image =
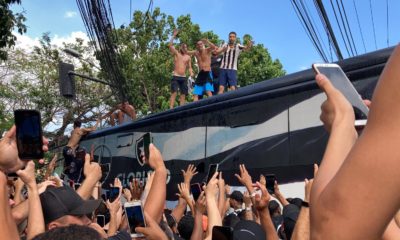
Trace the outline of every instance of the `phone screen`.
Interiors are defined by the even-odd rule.
[[[75,191],[82,185],[79,183],[75,183],[74,186]]]
[[[125,210],[128,221],[131,234],[137,234],[135,230],[136,227],[145,227],[145,222],[143,213],[141,205],[138,205],[134,206],[125,206]]]
[[[218,226],[214,226],[212,232],[212,240],[232,240],[233,238],[233,232],[232,228],[228,227]]]
[[[195,184],[191,184],[190,189],[192,194],[195,201],[197,201],[197,200],[199,197],[201,193],[201,187],[199,183],[193,183]]]
[[[355,119],[358,120],[363,119],[367,119],[369,111],[368,107],[363,103],[362,99],[359,94],[345,74],[342,69],[338,65],[334,64],[316,64],[312,66],[322,74],[328,77],[334,87],[338,89],[346,98],[352,105],[355,113]]]
[[[143,135],[143,142],[144,148],[145,158],[148,159],[149,159],[150,152],[149,147],[149,146],[151,142],[151,134],[149,133],[145,133],[147,134]]]
[[[41,159],[44,155],[42,147],[43,146],[42,137],[41,119],[39,111],[34,110],[15,110],[14,114],[16,129],[16,133],[18,153],[20,159]]]
[[[97,215],[97,223],[102,227],[106,226],[105,225],[105,216],[103,215]]]
[[[109,193],[108,191],[109,195],[108,198],[110,202],[112,202],[116,200],[119,195],[119,188],[117,187],[112,187],[109,189]]]
[[[268,174],[265,176],[266,180],[266,187],[269,193],[272,194],[274,193],[274,187],[276,179],[276,176],[273,174]]]
[[[210,182],[209,181],[218,170],[218,166],[220,165],[216,164],[210,164],[209,167],[209,169],[206,183]]]

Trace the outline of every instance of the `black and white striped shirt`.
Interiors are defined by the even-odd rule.
[[[245,47],[239,44],[235,44],[233,48],[229,47],[230,46],[226,44],[221,47],[229,46],[228,47],[228,48],[223,55],[220,68],[222,69],[226,69],[237,70],[237,66],[238,58],[241,52],[242,52],[244,48]]]

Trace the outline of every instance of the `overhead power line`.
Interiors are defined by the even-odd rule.
[[[355,54],[352,53],[351,55],[350,52],[352,52],[350,47],[350,51],[349,49],[348,42],[347,42],[343,33],[341,25],[338,19],[338,17],[334,6],[332,0],[330,0],[331,6],[332,6],[332,10],[333,10],[336,21],[337,24],[340,32],[341,37],[345,46],[346,50],[348,54],[348,56],[351,56]]]
[[[373,32],[375,45],[375,49],[377,49],[376,35],[375,28],[373,13],[372,8],[372,4],[371,0],[369,1],[370,5],[369,3],[370,7],[370,11],[372,23],[373,28]]]
[[[364,49],[364,53],[366,53],[366,47],[364,38],[360,22],[358,13],[356,5],[355,0],[353,0],[354,9],[355,11],[357,20],[360,33]]]
[[[326,62],[328,62],[328,60],[325,53],[323,49],[320,41],[316,33],[309,16],[302,2],[297,2],[296,0],[292,0],[291,2],[294,9],[307,35],[313,44],[322,59]]]
[[[353,46],[354,51],[357,56],[358,54],[355,43],[354,42],[353,36],[348,20],[346,11],[342,0],[340,0],[342,10],[344,14],[344,17],[345,21],[350,37],[352,46]]]
[[[339,46],[334,33],[328,17],[326,13],[325,9],[321,0],[314,0],[314,2],[322,23],[323,24],[326,31],[334,49],[338,60],[343,60],[343,56],[342,54]]]

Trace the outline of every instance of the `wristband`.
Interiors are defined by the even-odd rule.
[[[305,201],[302,201],[301,206],[304,207],[309,208],[309,203]]]
[[[252,211],[251,207],[246,207],[245,210],[248,211]]]

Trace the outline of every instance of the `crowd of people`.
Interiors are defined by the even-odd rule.
[[[34,161],[19,160],[16,138],[16,126],[12,127],[0,142],[0,222],[1,239],[132,239],[132,233],[141,233],[145,239],[220,239],[224,236],[235,239],[400,239],[400,195],[398,191],[400,180],[398,176],[400,131],[399,123],[400,111],[396,106],[400,99],[400,67],[400,45],[394,51],[381,76],[371,103],[368,123],[360,136],[354,127],[354,112],[352,106],[324,75],[316,74],[316,82],[327,97],[321,108],[321,119],[326,129],[330,134],[326,149],[320,166],[314,166],[314,179],[305,179],[305,194],[302,198],[286,199],[280,191],[277,181],[271,194],[267,191],[265,177],[250,176],[245,165],[240,165],[236,177],[247,191],[232,191],[224,181],[224,172],[216,172],[202,188],[202,192],[196,200],[190,194],[191,179],[197,172],[193,164],[183,171],[182,180],[178,187],[178,202],[174,209],[166,209],[166,187],[167,171],[161,152],[150,143],[150,154],[145,161],[153,170],[144,185],[134,181],[124,188],[117,177],[112,187],[119,189],[117,197],[103,199],[100,181],[102,174],[101,168],[89,153],[84,155],[82,184],[75,190],[52,173],[55,164],[50,164],[44,182],[36,182]],[[146,224],[135,228],[129,225],[125,204],[139,201]],[[79,145],[76,141],[64,149],[65,154]],[[96,220],[98,214],[106,216],[102,227]],[[43,150],[48,151],[47,140],[43,139]],[[76,139],[87,130],[78,129]],[[15,171],[17,177],[7,176]]]

